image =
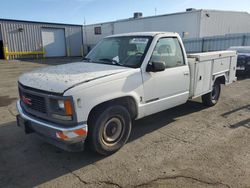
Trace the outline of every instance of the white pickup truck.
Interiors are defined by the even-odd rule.
[[[187,55],[181,39],[177,33],[157,32],[138,32],[109,36],[100,41],[92,51],[80,62],[42,68],[21,75],[18,82],[20,98],[17,102],[17,107],[19,114],[17,118],[18,126],[23,127],[26,133],[35,132],[49,142],[68,151],[78,151],[83,149],[85,140],[91,149],[101,154],[107,155],[115,152],[125,144],[129,137],[131,129],[132,120],[139,119],[152,114],[186,103],[187,100],[201,96],[204,104],[211,107],[216,104],[219,98],[222,84],[229,84],[236,80],[235,76],[237,55],[235,51],[225,51],[191,54]]]

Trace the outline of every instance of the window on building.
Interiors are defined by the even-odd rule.
[[[95,35],[100,35],[101,33],[101,27],[95,27],[94,29]]]

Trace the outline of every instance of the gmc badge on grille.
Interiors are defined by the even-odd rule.
[[[31,101],[32,100],[28,98],[23,95],[22,96],[22,100],[25,104],[30,105],[32,105]]]

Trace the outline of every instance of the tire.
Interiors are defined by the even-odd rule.
[[[131,129],[131,118],[129,113],[127,109],[122,106],[117,105],[115,106],[108,106],[95,111],[92,117],[89,122],[88,145],[91,150],[100,154],[105,155],[109,155],[114,153],[120,149],[127,141],[130,135]]]
[[[216,105],[219,99],[221,90],[221,86],[219,81],[215,81],[214,86],[213,84],[213,88],[211,92],[206,94],[202,96],[202,101],[204,105],[210,107]]]

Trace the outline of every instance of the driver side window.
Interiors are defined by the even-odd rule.
[[[185,63],[183,53],[181,47],[177,38],[172,38],[172,37],[170,38],[163,38],[159,39],[152,54],[150,62],[164,62],[166,66],[166,68],[171,68],[185,65]]]

